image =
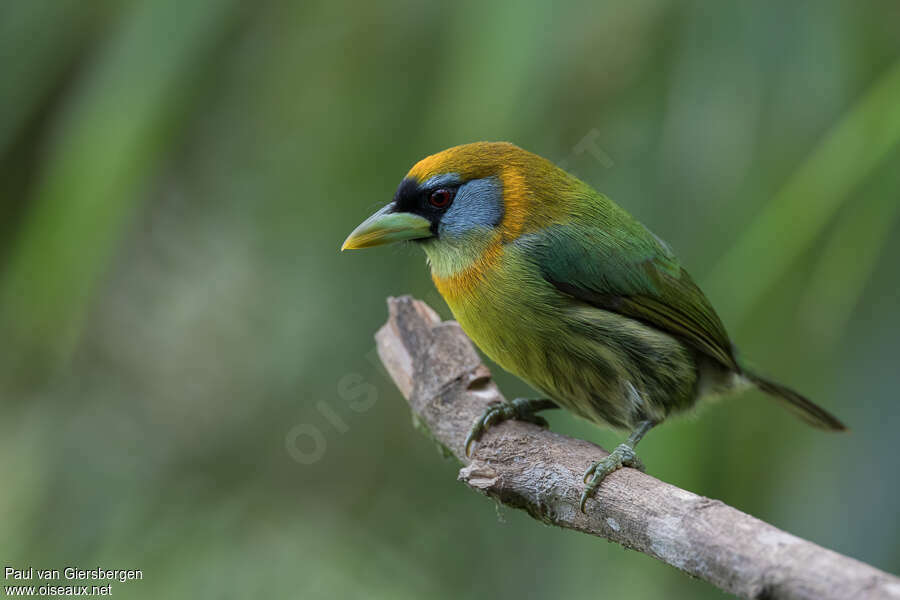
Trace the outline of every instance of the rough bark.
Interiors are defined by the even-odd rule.
[[[651,556],[740,597],[755,599],[896,599],[900,599],[900,578],[782,531],[721,502],[691,493],[627,467],[609,475],[586,505],[586,515],[578,510],[583,472],[589,464],[608,453],[592,443],[564,436],[528,423],[508,421],[490,429],[473,449],[472,459],[465,457],[464,441],[471,424],[487,405],[504,399],[466,336],[454,321],[443,322],[429,306],[410,297],[388,299],[390,318],[376,335],[379,356],[421,424],[431,437],[463,464],[458,478],[470,487],[512,507],[524,509],[535,518],[546,523],[599,536]]]

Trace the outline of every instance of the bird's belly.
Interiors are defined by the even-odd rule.
[[[661,421],[671,413],[689,408],[695,402],[697,373],[694,353],[670,336],[626,317],[556,297],[543,299],[535,305],[521,300],[512,302],[495,294],[470,297],[450,304],[459,323],[476,345],[503,368],[521,378],[563,407],[588,420],[621,428],[629,428],[646,419]]]

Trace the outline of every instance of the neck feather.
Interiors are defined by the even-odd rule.
[[[447,299],[472,290],[484,277],[487,272],[499,259],[502,249],[501,235],[499,231],[487,228],[478,228],[460,236],[430,240],[422,244],[428,258],[433,279],[441,294]]]

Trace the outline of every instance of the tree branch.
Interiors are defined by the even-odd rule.
[[[900,578],[791,535],[718,501],[688,492],[627,467],[609,475],[586,505],[587,515],[578,510],[583,473],[589,464],[608,453],[594,444],[560,435],[528,423],[508,421],[491,428],[476,445],[471,460],[465,457],[464,441],[469,428],[487,404],[504,399],[466,336],[454,321],[443,322],[429,306],[407,296],[388,300],[390,318],[376,335],[379,356],[425,430],[442,447],[464,464],[458,478],[470,487],[515,508],[521,508],[542,522],[603,537],[654,557],[723,590],[745,598],[774,600],[779,599],[900,599]]]

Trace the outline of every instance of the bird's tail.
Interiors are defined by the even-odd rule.
[[[760,389],[778,400],[789,410],[798,417],[810,425],[822,429],[832,431],[843,431],[847,429],[845,425],[834,416],[824,409],[800,394],[784,386],[746,370],[742,370],[742,375]]]

